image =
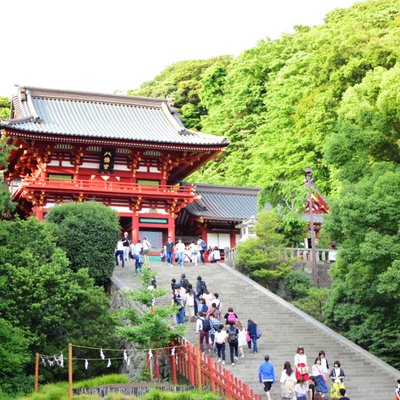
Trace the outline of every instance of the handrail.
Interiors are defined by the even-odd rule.
[[[200,352],[199,346],[195,347],[185,339],[180,339],[176,348],[175,355],[176,359],[171,361],[177,363],[177,370],[183,376],[193,385],[201,389],[203,385],[210,388],[212,392],[218,394],[218,397],[239,400],[262,400],[263,396],[255,394],[253,390],[221,365],[216,363],[211,357],[207,357],[204,353]],[[200,372],[197,366],[200,365]]]
[[[47,178],[26,178],[21,182],[24,187],[34,188],[65,189],[71,188],[79,190],[95,190],[118,191],[142,193],[168,193],[193,194],[194,187],[189,185],[182,186],[176,185],[155,185],[132,183],[118,182],[106,180],[101,180],[65,179],[50,178],[46,177]]]

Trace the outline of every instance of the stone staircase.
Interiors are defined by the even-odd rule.
[[[265,354],[270,354],[270,361],[274,364],[277,382],[272,389],[272,399],[280,399],[279,380],[284,361],[290,361],[293,365],[295,351],[299,345],[304,345],[310,367],[320,350],[324,350],[331,367],[335,360],[339,360],[346,375],[345,383],[349,397],[353,400],[392,400],[396,381],[400,376],[400,372],[294,307],[247,277],[223,264],[189,265],[182,268],[177,266],[169,267],[164,263],[152,263],[151,268],[156,273],[158,287],[170,290],[170,282],[173,277],[179,280],[181,273],[185,273],[190,282],[195,285],[197,275],[203,276],[210,291],[219,293],[222,304],[222,312],[226,313],[227,307],[232,306],[243,324],[247,326],[247,320],[251,319],[260,325],[263,335],[258,343],[259,353],[254,354],[245,349],[245,357],[240,359],[237,365],[231,366],[229,360],[229,346],[226,355],[226,367],[238,378],[249,385],[258,394],[264,393],[258,381],[258,368]],[[139,287],[139,279],[133,276],[133,265],[129,263],[124,269],[117,267],[114,272],[113,283],[121,289],[133,289]],[[197,340],[194,323],[187,323],[187,339],[193,343]],[[166,296],[159,300],[159,304],[170,302],[170,297]]]

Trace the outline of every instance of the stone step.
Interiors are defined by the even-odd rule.
[[[346,386],[351,400],[391,399],[395,385],[400,373],[381,361],[322,326],[310,317],[294,308],[253,281],[224,265],[204,265],[179,267],[175,266],[171,268],[162,263],[152,263],[151,267],[157,274],[158,287],[170,290],[170,283],[172,278],[179,280],[181,274],[185,273],[190,282],[195,286],[197,276],[202,276],[210,291],[219,293],[222,304],[222,314],[231,305],[245,326],[248,319],[254,320],[261,328],[263,335],[259,342],[259,354],[254,354],[245,349],[245,358],[241,359],[238,365],[231,366],[229,362],[229,347],[226,352],[226,367],[238,378],[249,385],[258,394],[263,394],[262,386],[258,382],[258,368],[263,359],[264,354],[268,353],[274,366],[277,380],[279,379],[284,362],[288,360],[293,364],[295,351],[298,345],[304,345],[310,367],[320,350],[325,350],[331,366],[336,359],[341,361],[346,377]],[[126,289],[139,288],[139,279],[133,276],[133,266],[129,262],[125,269],[115,268],[113,280]],[[187,323],[187,339],[193,343],[197,340],[194,323]],[[163,305],[172,303],[169,294],[157,300],[157,304]],[[278,399],[280,392],[278,383],[272,387],[272,397]]]

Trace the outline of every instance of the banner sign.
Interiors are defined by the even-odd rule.
[[[112,173],[113,172],[115,153],[115,149],[104,149],[104,147],[101,151],[101,155],[100,168],[99,167],[100,172]]]

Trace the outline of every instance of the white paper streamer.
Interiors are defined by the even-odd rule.
[[[46,361],[42,356],[41,359],[42,365],[46,366],[47,364],[46,365]]]
[[[128,366],[129,364],[130,366],[130,358],[128,357],[126,362]]]
[[[151,348],[148,353],[149,358],[152,359],[153,358],[153,354]]]
[[[105,356],[102,349],[100,349],[100,356],[102,360],[105,360]]]
[[[108,362],[106,367],[108,368],[111,367],[111,361],[109,357]]]
[[[175,354],[175,349],[176,351],[175,345],[171,350],[171,356],[174,356]]]
[[[89,365],[88,361],[89,360],[85,359],[85,369],[87,370]]]
[[[127,352],[125,348],[123,355],[124,361],[127,362],[128,358]]]

